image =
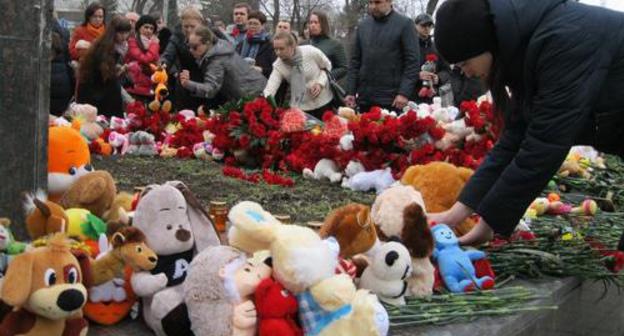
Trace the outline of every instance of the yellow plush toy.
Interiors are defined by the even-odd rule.
[[[428,213],[438,213],[450,209],[457,199],[464,186],[473,173],[471,169],[459,167],[453,165],[445,162],[433,162],[425,165],[416,165],[408,168],[401,179],[403,184],[412,186],[421,193]],[[461,224],[455,227],[456,235],[461,236],[468,232],[476,223],[472,219],[467,219]]]
[[[229,234],[231,245],[249,253],[257,252],[253,249],[269,249],[273,259],[273,277],[296,296],[299,303],[299,315],[305,335],[335,335],[382,336],[388,333],[389,323],[387,313],[376,297],[365,290],[357,290],[350,277],[344,274],[334,275],[340,248],[335,238],[321,239],[317,233],[306,227],[294,225],[282,225],[259,205],[251,202],[243,202],[232,208],[229,215],[235,232]]]

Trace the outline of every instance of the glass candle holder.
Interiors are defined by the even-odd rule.
[[[214,223],[216,228],[219,233],[225,232],[226,228],[226,223],[229,210],[226,202],[222,201],[210,201],[210,210],[209,214]]]

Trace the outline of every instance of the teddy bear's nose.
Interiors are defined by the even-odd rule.
[[[83,294],[79,291],[75,289],[69,289],[62,292],[59,296],[57,300],[57,306],[64,311],[69,312],[73,311],[81,307],[85,302],[85,298]]]
[[[179,241],[184,242],[188,241],[191,237],[191,235],[190,231],[183,229],[178,229],[176,232],[175,236]]]
[[[153,256],[150,256],[148,259],[150,262],[155,264],[157,262],[157,258]]]

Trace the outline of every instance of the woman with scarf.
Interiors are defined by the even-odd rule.
[[[122,89],[120,77],[124,75],[126,67],[122,65],[128,49],[127,40],[130,34],[131,28],[130,22],[122,16],[116,16],[111,22],[104,35],[97,39],[81,62],[77,91],[77,103],[88,103],[98,108],[98,113],[109,117],[114,116],[123,117]]]
[[[91,43],[104,34],[105,30],[105,26],[104,24],[106,17],[106,10],[99,2],[93,2],[86,8],[84,22],[74,30],[72,37],[69,44],[69,51],[72,60],[79,60],[79,52],[76,48],[76,45],[80,40]]]
[[[332,104],[333,96],[325,70],[331,71],[332,67],[331,63],[321,50],[309,45],[299,46],[292,34],[282,32],[275,35],[273,42],[275,52],[278,58],[273,65],[273,70],[264,91],[264,96],[274,96],[284,79],[289,83],[290,91],[290,107],[296,107],[320,119],[325,111],[332,110]]]
[[[277,58],[274,51],[269,34],[265,31],[264,26],[267,20],[265,15],[259,11],[252,11],[248,17],[246,38],[237,46],[236,51],[257,70],[261,72],[267,79],[270,75],[272,70],[272,64]]]
[[[130,93],[141,96],[150,96],[152,85],[151,77],[152,71],[150,67],[151,64],[157,64],[159,60],[159,41],[155,33],[157,23],[155,19],[147,14],[140,17],[135,26],[135,34],[128,39],[128,52],[125,59],[125,63],[128,64],[128,72],[134,85],[126,90]]]

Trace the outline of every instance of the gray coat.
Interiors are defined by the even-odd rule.
[[[266,78],[259,72],[255,70],[236,53],[233,46],[230,43],[223,40],[218,40],[216,44],[206,53],[198,63],[203,76],[203,82],[190,81],[187,87],[191,94],[197,97],[210,99],[220,93],[227,101],[237,100],[244,97],[260,95],[266,84]]]
[[[387,106],[391,105],[396,95],[400,94],[409,98],[413,96],[414,86],[419,74],[420,55],[417,35],[413,22],[408,18],[392,10],[387,16],[377,19],[369,15],[359,24],[352,52],[351,61],[349,66],[347,86],[346,90],[349,95],[359,94],[359,105],[378,105]]]

